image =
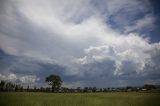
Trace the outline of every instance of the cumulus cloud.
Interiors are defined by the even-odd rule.
[[[17,80],[17,76],[14,74],[12,73],[6,76],[1,74],[0,75],[0,80],[13,81],[13,82]]]
[[[145,78],[150,78],[151,76],[155,78],[159,76],[160,76],[159,69],[159,58],[158,54],[160,53],[159,50],[160,45],[159,43],[155,44],[150,44],[147,39],[142,39],[142,38],[134,34],[132,34],[122,39],[118,37],[114,39],[120,42],[119,43],[115,42],[110,44],[111,43],[107,43],[107,45],[97,46],[90,46],[90,47],[83,50],[86,54],[84,57],[75,59],[74,62],[77,64],[81,64],[82,67],[85,67],[86,71],[84,71],[84,73],[88,73],[88,71],[91,73],[86,76],[92,76],[91,72],[92,73],[94,73],[94,77],[99,75],[100,74],[108,78],[108,75],[112,76],[112,78],[117,77],[122,77],[118,79],[120,80],[123,79],[123,75],[125,77],[126,75],[129,76],[126,80],[128,80],[131,78],[137,77],[142,78],[145,76]],[[152,67],[156,67],[156,69],[154,68]],[[157,75],[154,74],[156,73]]]
[[[13,83],[18,82],[18,84],[20,80],[20,83],[25,84],[34,84],[40,80],[41,79],[34,75],[27,75],[21,76],[23,75],[17,76],[16,74],[10,73],[8,75],[0,74],[0,80],[8,81],[15,82]]]
[[[149,41],[150,37],[147,33],[153,29],[156,18],[152,13],[152,8],[148,0],[120,0],[103,0],[99,1],[95,0],[77,0],[79,1],[71,0],[29,0],[25,1],[11,0],[1,1],[0,18],[0,49],[4,52],[1,56],[0,61],[4,64],[0,64],[2,66],[0,73],[13,72],[18,75],[23,74],[23,77],[19,78],[21,82],[33,83],[41,80],[37,79],[41,77],[42,79],[51,73],[61,74],[66,81],[65,84],[72,86],[68,83],[82,85],[95,85],[104,86],[100,81],[112,80],[109,85],[119,85],[136,82],[137,77],[143,79],[142,81],[153,78],[156,72],[159,77],[159,59],[158,57],[160,53],[159,49],[160,45],[159,43],[153,43]],[[97,80],[93,80],[94,76],[98,78]],[[34,76],[27,75],[28,72]],[[1,75],[1,78],[6,76]],[[11,60],[8,62],[4,60]],[[127,74],[130,77],[126,77]],[[153,81],[159,81],[157,79]],[[74,82],[72,83],[71,78]],[[38,75],[38,78],[35,75]]]
[[[154,60],[153,58],[152,60],[153,53],[158,54],[159,54],[159,43],[154,44],[150,44],[147,39],[144,39],[140,37],[135,34],[130,34],[130,35],[123,37],[122,36],[114,38],[115,42],[107,42],[107,44],[106,45],[98,46],[91,46],[88,48],[84,49],[84,51],[86,54],[87,55],[81,58],[79,58],[74,62],[78,62],[81,64],[87,64],[92,63],[98,61],[103,61],[109,59],[117,61],[117,66],[119,62],[120,65],[122,63],[120,62],[127,60],[135,62],[138,66],[136,67],[139,67],[139,71],[142,70],[143,70],[145,64],[152,64],[152,62],[150,62]],[[154,62],[157,63],[158,61]],[[117,67],[118,69],[118,66]]]
[[[25,75],[27,76],[20,77],[20,81],[23,83],[28,83],[28,84],[32,83],[36,83],[34,82],[41,80],[34,75]]]

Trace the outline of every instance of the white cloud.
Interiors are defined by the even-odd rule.
[[[0,80],[5,80],[6,79],[4,75],[0,74]]]
[[[9,81],[13,82],[17,82],[19,80],[21,83],[26,84],[34,84],[41,79],[34,75],[18,75],[11,73],[10,73],[6,75],[2,74],[0,74],[0,80]]]
[[[84,50],[86,54],[84,57],[76,59],[73,61],[75,62],[82,65],[86,64],[90,64],[98,62],[106,62],[108,59],[109,61],[111,60],[115,61],[115,70],[112,70],[115,75],[119,75],[127,73],[131,71],[134,71],[139,74],[145,72],[143,71],[147,71],[145,67],[147,66],[145,65],[150,65],[156,60],[152,60],[153,53],[149,53],[151,52],[155,52],[158,53],[160,52],[155,49],[158,49],[160,46],[157,42],[157,44],[151,44],[146,40],[140,37],[135,34],[130,34],[132,35],[124,36],[120,36],[113,39],[117,42],[107,42],[107,44],[106,45],[98,46],[94,46],[96,47],[90,46],[89,48],[85,49]],[[129,69],[126,68],[129,67]],[[126,66],[129,65],[131,66]],[[99,70],[101,70],[100,68]]]
[[[35,82],[40,80],[40,78],[38,78],[34,75],[26,75],[24,76],[23,76],[19,78],[22,83],[28,84],[35,83]]]
[[[151,30],[154,26],[155,18],[153,16],[147,15],[145,17],[141,19],[136,21],[134,25],[129,26],[125,27],[125,32],[127,33],[133,31],[140,30],[144,29],[142,30]]]
[[[24,1],[16,1],[6,4],[5,8],[8,14],[4,14],[3,23],[6,23],[5,27],[10,31],[11,35],[1,34],[1,44],[0,44],[5,51],[10,54],[17,55],[27,56],[31,57],[40,58],[45,57],[47,61],[52,57],[57,61],[63,61],[56,57],[60,55],[64,58],[73,56],[77,56],[77,51],[79,52],[78,55],[83,55],[82,51],[83,49],[92,45],[94,46],[98,46],[107,42],[116,42],[115,38],[121,34],[110,28],[110,24],[108,22],[106,23],[107,18],[114,14],[117,14],[118,11],[125,7],[125,9],[133,10],[133,12],[137,12],[137,10],[146,11],[147,7],[143,5],[146,5],[146,1],[142,3],[137,0],[136,1],[122,0],[119,4],[119,1],[115,0],[104,1],[96,3],[103,7],[103,10],[91,3],[96,1],[84,0],[78,0],[80,1],[70,0],[67,1],[63,0],[42,0],[34,1],[30,0]],[[105,16],[100,12],[106,9],[107,11],[104,13],[110,13]],[[128,20],[121,20],[117,22],[124,22]],[[15,13],[21,15],[22,17],[18,17]],[[10,16],[11,20],[7,18],[5,18]],[[76,22],[74,21],[80,20],[80,22]],[[23,18],[26,20],[23,23]],[[33,29],[28,28],[33,26]],[[115,17],[120,18],[119,15]],[[9,42],[3,42],[7,40]],[[22,20],[22,21],[17,20]]]
[[[17,77],[15,74],[11,73],[8,75],[6,75],[0,74],[0,80],[11,81],[15,82],[18,78]]]
[[[151,9],[148,0],[133,0],[135,1],[127,0],[103,0],[99,1],[95,0],[77,0],[79,1],[71,0],[34,0],[21,1],[15,0],[13,1],[7,1],[3,7],[3,12],[0,11],[0,31],[0,47],[5,53],[19,57],[21,56],[27,57],[31,59],[42,61],[46,63],[53,64],[57,64],[68,67],[67,74],[70,75],[84,75],[86,68],[85,70],[83,66],[91,64],[92,65],[97,62],[101,63],[105,61],[108,65],[106,66],[109,67],[111,63],[114,65],[115,69],[111,66],[113,75],[122,75],[130,71],[129,67],[132,67],[131,71],[135,72],[139,74],[143,73],[146,66],[153,64],[159,68],[157,64],[154,61],[157,59],[153,59],[153,55],[160,53],[155,49],[159,48],[159,43],[152,43],[146,38],[143,37],[138,33],[142,30],[152,28],[154,25],[155,17],[150,13]],[[37,76],[27,76],[29,75],[18,78],[24,83],[26,82],[29,83],[33,82],[38,81]],[[101,68],[97,66],[92,73],[96,75]],[[118,31],[111,26],[116,26],[123,31]],[[100,71],[98,75],[100,75],[105,71],[102,69],[104,71]],[[143,15],[142,17],[138,17],[139,14]],[[6,77],[1,75],[1,78]]]

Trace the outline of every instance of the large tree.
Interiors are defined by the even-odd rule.
[[[52,92],[58,92],[60,88],[63,81],[61,80],[60,76],[56,75],[51,75],[47,77],[46,78],[46,82],[48,82],[48,84],[52,86]]]

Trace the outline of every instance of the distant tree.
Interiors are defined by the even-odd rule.
[[[153,85],[145,84],[143,88],[144,88],[148,90],[154,89],[157,88]]]
[[[63,90],[61,91],[65,93],[69,92],[69,89],[65,87],[60,88]]]
[[[43,92],[45,91],[45,88],[41,87],[40,86],[40,91]],[[47,93],[49,91],[47,87],[46,89]]]
[[[81,92],[81,87],[77,87],[77,92]]]
[[[104,89],[100,88],[100,92],[103,92],[103,90]]]
[[[92,92],[96,92],[97,90],[96,86],[95,88],[94,86],[92,89]]]
[[[4,89],[5,83],[6,82],[2,80],[0,83],[0,91],[3,91]]]
[[[9,91],[13,91],[15,87],[15,85],[10,82],[9,81],[6,85],[6,90]]]
[[[103,92],[107,92],[108,91],[106,87],[105,89],[104,87]]]
[[[88,87],[84,87],[83,92],[88,92],[89,88]]]
[[[37,90],[37,87],[35,85],[34,87],[34,92],[38,91]]]
[[[15,85],[15,91],[16,93],[19,89],[19,86],[17,85]]]
[[[46,78],[46,82],[48,82],[48,84],[52,86],[52,92],[56,92],[59,91],[60,88],[63,81],[61,80],[60,76],[56,75],[51,75],[47,77]]]
[[[70,94],[71,93],[75,92],[75,89],[71,88],[69,90]]]
[[[23,92],[23,86],[21,86],[20,91]]]
[[[27,91],[29,92],[30,91],[29,84],[27,87]]]
[[[87,88],[89,89],[89,92],[92,92],[92,87]]]

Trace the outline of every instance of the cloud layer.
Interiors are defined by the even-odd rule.
[[[16,81],[18,79],[23,83],[44,83],[44,78],[48,75],[53,73],[60,74],[64,80],[64,85],[67,86],[120,86],[133,84],[136,85],[140,85],[146,83],[152,83],[159,84],[160,69],[159,65],[160,61],[160,43],[156,42],[157,43],[149,42],[152,36],[148,34],[155,26],[156,17],[152,13],[152,7],[148,0],[121,0],[121,2],[118,0],[77,0],[79,1],[71,0],[30,0],[24,1],[12,0],[1,0],[0,19],[0,63],[1,61],[0,76],[1,79],[8,79],[15,74]]]

